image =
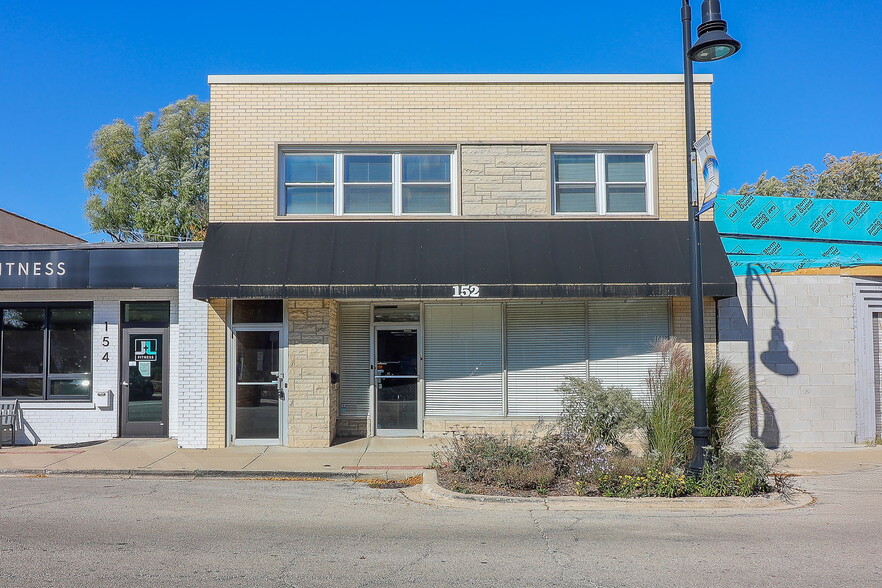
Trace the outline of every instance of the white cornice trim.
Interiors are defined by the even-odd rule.
[[[683,84],[683,74],[381,74],[261,75],[208,75],[209,85],[232,84],[501,84],[558,84],[562,83],[581,84],[591,83],[602,84]],[[694,81],[698,83],[713,83],[713,74],[695,74]]]

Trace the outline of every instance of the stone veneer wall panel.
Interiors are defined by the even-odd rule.
[[[338,371],[336,341],[338,306],[336,301],[325,299],[311,300],[310,299],[288,300],[288,445],[294,447],[329,447],[335,435],[337,411],[336,383],[332,389],[330,378],[331,371]]]
[[[464,145],[460,153],[461,167],[462,215],[470,216],[547,216],[551,213],[549,193],[549,151],[546,145]]]

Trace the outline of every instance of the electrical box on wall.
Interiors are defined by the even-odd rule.
[[[111,401],[113,393],[110,389],[105,391],[99,391],[94,394],[93,399],[96,406],[100,408],[109,408],[111,405]]]

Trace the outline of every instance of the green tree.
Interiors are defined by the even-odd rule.
[[[86,216],[93,230],[105,232],[115,241],[202,240],[207,225],[209,154],[209,104],[198,100],[196,96],[190,96],[160,109],[159,114],[148,112],[136,119],[136,128],[119,118],[95,131],[90,146],[94,158],[83,178],[90,195],[85,205]]]
[[[780,196],[826,198],[882,201],[882,153],[876,154],[854,153],[848,156],[838,157],[828,154],[824,158],[825,169],[819,173],[810,163],[790,168],[789,173],[781,179],[774,176],[768,178],[766,171],[753,183],[746,183],[736,190],[730,190],[729,194],[748,194],[760,196]]]

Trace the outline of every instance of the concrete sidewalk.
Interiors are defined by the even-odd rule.
[[[178,448],[175,439],[148,439],[116,438],[92,446],[75,448],[54,448],[48,445],[4,447],[0,450],[0,474],[15,475],[57,475],[61,474],[104,475],[263,477],[360,477],[401,478],[419,473],[432,462],[434,449],[439,445],[439,439],[405,438],[378,438],[374,437],[342,441],[329,448],[307,449],[272,446],[240,446],[206,450]]]
[[[440,439],[372,437],[342,441],[329,448],[307,449],[272,446],[240,446],[206,450],[178,448],[175,439],[149,439],[115,438],[92,446],[76,448],[54,448],[48,445],[3,447],[0,451],[0,475],[54,475],[67,474],[90,475],[205,477],[369,477],[398,479],[419,473],[433,462],[433,452],[441,443]],[[782,469],[791,473],[808,476],[847,473],[882,466],[882,446],[872,447],[859,445],[827,451],[796,451]]]

